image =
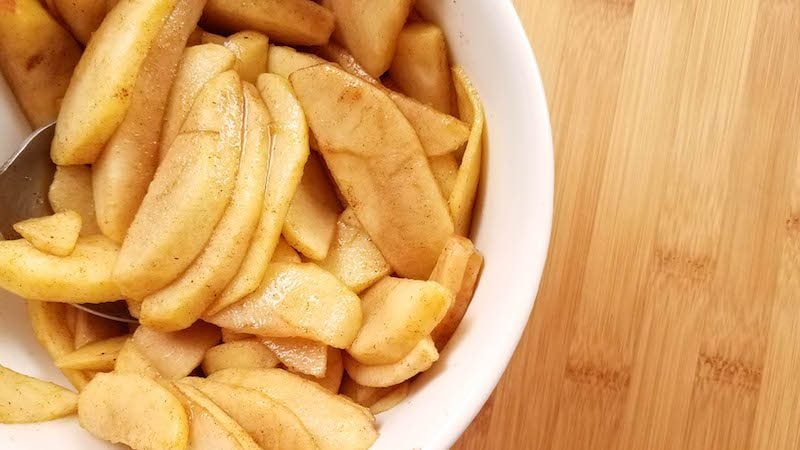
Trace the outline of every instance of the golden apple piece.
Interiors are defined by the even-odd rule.
[[[458,176],[459,167],[459,163],[454,154],[450,153],[437,156],[429,157],[429,164],[444,197],[449,199]]]
[[[376,78],[380,77],[389,67],[395,52],[398,37],[405,23],[414,4],[414,0],[325,0],[323,4],[331,9],[336,18],[336,28],[334,32],[334,38],[352,53],[369,74]]]
[[[356,360],[365,365],[383,365],[395,363],[407,355],[423,338],[427,337],[445,315],[453,300],[452,294],[444,287],[436,282],[411,280],[387,277],[368,290],[362,297],[362,304],[364,315],[363,325],[348,351]]]
[[[378,88],[331,65],[318,65],[294,72],[290,78],[330,171],[345,199],[354,209],[362,225],[391,266],[403,277],[427,279],[447,239],[453,232],[453,224],[441,193],[428,164],[425,153],[415,132],[393,102]]]
[[[369,408],[372,413],[376,415],[386,411],[396,406],[406,398],[409,392],[410,380],[395,386],[380,388],[363,386],[355,382],[349,377],[345,377],[341,389],[341,394],[347,396],[357,403],[365,407]]]
[[[306,163],[301,181],[294,195],[283,225],[283,235],[291,246],[309,258],[315,260],[323,260],[327,255],[336,229],[336,225],[341,208],[335,190],[330,181],[323,163],[316,154],[311,154]]]
[[[301,263],[302,259],[295,249],[290,246],[282,236],[278,243],[272,256],[271,263],[277,263],[281,262],[292,263]]]
[[[213,44],[224,45],[226,39],[225,36],[205,31],[203,31],[201,37],[201,44],[209,44],[209,43]]]
[[[0,71],[14,94],[23,112],[34,129],[52,122],[58,114],[61,101],[66,91],[75,68],[81,56],[81,48],[69,32],[50,16],[38,0],[16,0],[12,2],[5,2],[0,9]]]
[[[114,371],[118,373],[130,373],[139,375],[153,379],[160,382],[163,386],[164,377],[158,371],[142,353],[132,339],[128,339],[122,346],[117,356],[115,363]]]
[[[48,199],[54,212],[59,213],[69,211],[76,211],[81,217],[82,226],[80,236],[89,236],[101,233],[97,223],[93,196],[91,167],[83,165],[74,166],[57,166],[54,177],[48,192]]]
[[[259,74],[267,72],[267,60],[269,47],[268,38],[264,34],[253,31],[241,31],[230,36],[224,41],[223,45],[234,53],[236,58],[235,69],[240,75],[243,80],[251,83],[255,83]]]
[[[323,269],[327,270],[337,277],[352,291],[358,293],[364,290],[379,280],[391,274],[391,268],[369,236],[363,229],[352,208],[348,208],[339,216],[333,242],[326,258],[318,263]]]
[[[197,97],[206,84],[220,74],[234,68],[236,58],[232,52],[221,45],[204,44],[184,49],[167,101],[160,138],[159,158],[162,162],[172,145]]]
[[[290,409],[259,391],[238,386],[213,381],[201,378],[190,377],[178,382],[182,385],[189,385],[200,391],[245,429],[261,448],[271,450],[289,449],[304,450],[318,449],[317,445],[309,432],[298,418]]]
[[[344,366],[350,378],[362,385],[372,387],[385,387],[397,385],[430,368],[439,357],[435,345],[429,336],[417,343],[407,355],[397,362],[380,365],[365,365],[348,355],[344,356]]]
[[[54,215],[29,219],[14,224],[13,228],[16,232],[37,249],[48,254],[58,256],[67,256],[72,253],[77,243],[82,225],[82,218],[77,212],[69,210]]]
[[[333,275],[313,264],[274,263],[269,265],[263,282],[257,291],[206,320],[223,328],[235,331],[273,337],[301,337],[339,348],[347,348],[357,334],[362,322],[361,300]]]
[[[334,27],[334,18],[329,10],[310,0],[245,0],[234,2],[226,0],[209,0],[206,6],[203,20],[204,28],[232,32],[247,30],[254,30],[262,33],[279,42],[290,45],[319,45],[327,43]]]
[[[25,240],[0,241],[0,287],[29,300],[76,303],[99,303],[115,301],[121,298],[121,293],[112,276],[111,271],[119,253],[117,245],[103,236],[79,238],[72,254],[65,256],[56,256],[42,252],[34,247]]]
[[[406,381],[395,387],[391,388],[390,392],[374,403],[369,408],[372,413],[376,415],[387,411],[393,408],[405,400],[408,395],[410,388],[410,383]]]
[[[140,375],[116,373],[98,373],[81,393],[78,400],[78,417],[81,425],[94,436],[115,443],[126,444],[132,448],[146,450],[187,449],[189,431],[187,414],[180,402],[173,394],[154,380]]]
[[[481,173],[484,128],[485,124],[483,107],[477,91],[470,81],[462,67],[456,66],[453,70],[453,74],[458,101],[460,116],[471,124],[470,137],[461,162],[458,175],[448,202],[455,226],[456,233],[465,236],[469,235],[474,205]]]
[[[221,336],[218,328],[205,322],[197,322],[189,328],[180,331],[168,333],[154,330],[143,325],[138,327],[134,333],[132,339],[136,347],[162,376],[168,379],[180,379],[190,374],[203,360],[206,351],[220,342]]]
[[[454,300],[444,317],[432,332],[431,336],[436,345],[437,349],[443,349],[461,322],[472,299],[473,295],[483,263],[483,258],[469,239],[459,236],[453,236],[445,246],[429,280],[437,282],[449,290],[454,295]]]
[[[268,349],[272,351],[279,360],[292,372],[310,375],[317,378],[321,378],[325,376],[327,367],[327,345],[307,339],[290,337],[280,338],[275,338],[265,337],[261,341]]]
[[[75,350],[73,335],[70,331],[67,321],[67,311],[75,308],[69,304],[34,301],[28,301],[27,306],[30,323],[37,340],[40,344],[54,360]],[[81,371],[65,369],[61,371],[77,390],[81,390],[89,382],[89,377]]]
[[[293,48],[284,46],[270,45],[268,60],[268,72],[274,74],[279,75],[287,79],[294,71],[320,64],[324,64],[326,61],[318,56],[303,52],[299,52]]]
[[[270,126],[272,134],[272,146],[265,198],[262,213],[248,251],[237,274],[212,306],[208,310],[207,315],[215,314],[256,290],[263,280],[266,269],[278,242],[285,217],[295,191],[300,182],[304,166],[309,155],[308,130],[304,113],[297,101],[287,81],[278,76],[263,73],[258,80],[258,88],[272,119]]]
[[[245,82],[243,91],[245,116],[241,159],[231,200],[222,218],[213,232],[206,246],[195,261],[178,278],[165,288],[144,298],[140,315],[140,322],[163,331],[175,331],[186,328],[199,319],[208,307],[226,287],[236,274],[249,248],[252,237],[262,213],[270,149],[269,114],[255,87]]]
[[[67,309],[74,318],[74,325],[73,329],[74,341],[74,348],[79,349],[85,345],[123,335],[128,333],[128,326],[124,323],[103,318],[80,309],[72,307]]]
[[[284,405],[296,415],[310,433],[321,450],[360,449],[368,449],[377,437],[372,413],[342,396],[335,395],[317,384],[280,369],[229,369],[217,372],[209,377],[210,380],[256,390]]]
[[[90,164],[94,162],[126,115],[132,99],[132,94],[139,73],[150,49],[165,21],[175,7],[177,0],[121,0],[117,6],[110,12],[92,37],[76,68],[64,97],[58,117],[51,153],[54,163],[63,165]]]
[[[183,49],[189,36],[195,27],[203,8],[204,0],[178,0],[174,9],[161,29],[146,56],[130,93],[130,103],[125,116],[92,167],[94,200],[98,224],[103,233],[114,241],[121,243],[147,191],[158,164],[158,142],[167,99]]]
[[[55,365],[61,369],[67,369],[97,371],[104,372],[114,370],[116,359],[122,347],[131,336],[120,336],[103,340],[88,344],[70,353],[66,354],[55,360]]]
[[[247,339],[223,343],[209,349],[206,353],[202,363],[202,367],[205,374],[208,375],[221,370],[233,368],[249,368],[256,369],[276,367],[281,362],[275,354],[261,342],[258,339],[252,338]]]
[[[342,350],[331,347],[327,347],[327,365],[324,377],[320,378],[313,375],[292,371],[296,374],[308,380],[315,382],[321,386],[334,394],[338,393],[344,373]]]
[[[92,0],[53,0],[54,8],[58,9],[58,14],[67,25],[71,31],[73,36],[83,44],[86,45],[92,35],[98,28],[107,14],[107,8],[104,1]]]
[[[400,86],[402,91],[422,103],[429,105],[446,114],[450,114],[453,103],[453,82],[451,73],[447,46],[444,34],[440,28],[434,24],[422,22],[407,23],[397,38],[397,48],[392,62],[388,72],[396,83]]]
[[[184,132],[178,136],[166,158],[159,167],[122,245],[114,271],[115,279],[127,298],[140,299],[166,286],[186,270],[204,249],[229,204],[236,182],[242,143],[243,100],[242,85],[235,71],[227,71],[211,80],[200,94],[184,124]]]
[[[0,409],[0,423],[6,424],[39,422],[51,420],[76,413],[78,396],[74,393],[58,385],[21,374],[0,365]]]
[[[317,54],[332,62],[336,63],[349,73],[381,88],[394,102],[415,130],[427,155],[432,156],[444,155],[463,149],[468,139],[470,132],[469,127],[458,119],[448,114],[443,113],[431,107],[398,92],[399,88],[387,83],[392,79],[384,77],[383,85],[367,73],[349,52],[340,46],[332,43],[317,49]],[[287,77],[294,71],[317,64],[305,54],[301,53],[292,54],[286,51],[287,58],[294,64],[285,64],[280,68],[287,72],[283,75]]]

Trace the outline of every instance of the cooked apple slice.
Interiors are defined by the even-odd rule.
[[[243,114],[242,85],[236,72],[228,71],[216,77],[208,83],[200,94],[184,124],[184,133],[177,138],[163,163],[159,167],[123,243],[114,272],[116,280],[126,297],[140,299],[164,287],[184,272],[203,250],[226,209],[235,186],[240,157]]]
[[[453,101],[453,84],[446,42],[442,29],[433,24],[424,22],[408,23],[400,33],[397,40],[397,48],[389,72],[392,78],[401,88],[403,92],[424,104],[428,104],[442,112],[450,114]]]
[[[391,268],[369,236],[363,229],[352,208],[348,208],[339,217],[333,242],[326,258],[319,262],[320,267],[329,271],[338,278],[354,292],[359,293],[384,277],[391,273]]]
[[[176,72],[176,68],[189,35],[194,29],[202,11],[204,0],[178,0],[177,4],[154,41],[144,61],[130,93],[131,100],[126,115],[92,167],[94,198],[98,224],[105,235],[117,242],[121,243],[146,193],[158,163],[158,141],[168,94]]]
[[[78,402],[78,415],[81,426],[97,437],[115,443],[122,443],[136,449],[150,450],[175,449],[186,449],[188,445],[188,418],[186,412],[178,399],[168,390],[152,379],[137,374],[101,373],[96,375],[81,393]]]
[[[309,258],[315,260],[321,260],[327,256],[336,228],[336,223],[341,210],[335,189],[331,184],[323,164],[316,155],[312,153],[306,163],[302,179],[294,195],[283,226],[283,235],[289,244]]]
[[[359,362],[366,365],[383,365],[397,362],[407,355],[423,338],[427,337],[444,316],[451,304],[453,296],[448,290],[436,282],[411,280],[386,277],[365,293],[362,299],[364,314],[363,325],[348,351]]]
[[[406,355],[400,360],[394,363],[379,365],[365,365],[348,355],[344,356],[344,367],[350,377],[359,384],[372,387],[385,387],[397,385],[430,368],[439,357],[435,345],[429,336],[422,340]]]
[[[451,153],[442,155],[429,157],[429,163],[432,171],[436,179],[442,193],[445,198],[449,198],[453,190],[458,174],[459,164],[454,154]]]
[[[0,419],[0,423],[8,424],[17,423],[30,423],[46,421],[66,416],[75,413],[77,406],[77,395],[61,386],[21,374],[0,365]]]
[[[204,322],[197,322],[191,327],[180,331],[169,333],[157,331],[142,325],[134,333],[132,339],[138,349],[156,369],[160,374],[169,379],[179,379],[188,375],[201,364],[207,350],[218,344],[221,338],[219,328]]]
[[[58,117],[51,153],[52,159],[56,164],[69,165],[93,163],[125,117],[131,102],[131,97],[137,77],[151,47],[167,18],[175,7],[177,0],[122,0],[108,15],[93,36],[76,68],[64,97]]]
[[[255,83],[258,76],[267,71],[267,60],[269,47],[268,38],[264,34],[252,31],[241,31],[230,36],[224,41],[223,45],[234,53],[236,58],[235,69],[240,75],[243,80],[251,83]]]
[[[315,383],[280,369],[249,370],[245,369],[227,369],[209,376],[210,380],[234,385],[256,390],[284,405],[296,415],[310,433],[321,450],[360,449],[368,449],[378,436],[374,426],[374,419],[369,411],[342,396],[335,395]]]
[[[338,393],[344,373],[342,350],[331,347],[327,347],[327,365],[324,377],[319,378],[313,375],[292,371],[304,378],[317,383],[334,394]]]
[[[259,391],[238,386],[213,381],[201,378],[190,377],[178,382],[182,385],[189,385],[199,390],[246,430],[255,441],[264,449],[286,449],[309,450],[318,448],[309,432],[298,418],[290,409]]]
[[[277,41],[291,45],[319,45],[327,43],[334,27],[334,18],[330,11],[310,0],[246,0],[235,2],[224,0],[210,0],[206,6],[203,22],[205,27],[226,32],[234,32],[248,29],[258,31]]]
[[[59,15],[67,25],[75,38],[85,45],[87,44],[91,36],[101,24],[107,13],[107,7],[104,1],[90,0],[51,0]]]
[[[447,343],[459,325],[472,299],[483,262],[483,258],[469,239],[459,236],[453,236],[445,246],[429,280],[437,282],[449,290],[453,295],[454,301],[443,318],[432,332],[431,336],[435,343],[437,348],[441,350]]]
[[[230,330],[273,337],[300,337],[317,341],[338,348],[346,348],[352,341],[361,326],[362,315],[360,299],[335,277],[313,264],[274,263],[269,265],[263,282],[257,291],[219,313],[206,319],[210,322]]]
[[[57,166],[54,177],[48,192],[48,199],[54,212],[58,213],[69,211],[76,211],[81,217],[82,221],[80,236],[87,236],[99,234],[100,230],[97,224],[93,198],[91,169],[87,166],[78,165],[76,166]]]
[[[128,332],[128,326],[124,323],[103,318],[80,309],[76,308],[70,308],[75,319],[73,331],[74,339],[74,348],[78,349],[88,344],[99,341],[123,335]]]
[[[327,345],[307,339],[288,337],[280,338],[270,337],[262,338],[262,343],[290,370],[294,372],[314,376],[312,377],[321,378],[325,376],[327,367]]]
[[[423,279],[428,277],[447,239],[453,232],[453,223],[417,135],[392,101],[378,88],[331,65],[318,65],[294,72],[290,78],[330,171],[348,204],[353,207],[362,225],[386,259],[401,276]]]
[[[287,81],[279,76],[264,74],[259,77],[258,88],[271,116],[272,146],[270,157],[270,166],[266,187],[266,194],[260,220],[252,239],[249,249],[237,274],[206,314],[213,315],[256,290],[263,280],[267,265],[271,258],[279,239],[283,223],[292,198],[302,176],[303,168],[309,155],[308,130],[304,113],[297,101]]]
[[[120,373],[129,373],[136,374],[154,379],[160,382],[163,378],[159,372],[142,353],[132,339],[130,339],[124,343],[117,356],[114,371]]]
[[[295,249],[290,246],[282,236],[278,243],[272,256],[271,263],[287,262],[288,263],[301,263],[302,259]]]
[[[320,64],[324,64],[326,61],[318,56],[298,51],[290,47],[274,45],[270,45],[268,60],[268,72],[274,74],[287,78],[295,71],[304,68]]]
[[[350,398],[357,403],[365,407],[369,408],[372,413],[376,415],[389,410],[401,403],[408,396],[410,382],[406,381],[396,386],[381,388],[363,386],[357,383],[347,376],[341,387],[342,394]]]
[[[68,369],[98,371],[104,372],[113,370],[115,365],[116,359],[122,347],[130,336],[120,336],[88,344],[78,349],[55,360],[55,365],[61,369]]]
[[[261,342],[258,339],[252,338],[224,343],[211,348],[206,353],[202,363],[202,367],[205,374],[208,375],[221,370],[232,368],[250,368],[254,369],[275,367],[281,362],[275,354]]]
[[[478,94],[462,67],[458,66],[453,69],[453,74],[458,101],[460,116],[471,124],[470,137],[461,162],[458,175],[449,198],[449,207],[455,226],[456,233],[465,236],[469,235],[475,200],[481,172],[483,144],[483,134],[485,121],[483,108]]]
[[[232,52],[220,45],[206,44],[187,48],[184,52],[168,97],[160,139],[159,157],[161,161],[165,158],[195,100],[205,85],[211,80],[223,72],[233,69],[236,59]]]
[[[186,328],[196,321],[223,290],[236,274],[248,250],[254,232],[262,212],[270,148],[269,114],[255,87],[245,82],[244,87],[244,104],[245,118],[241,160],[231,201],[205,248],[185,272],[165,288],[146,297],[142,304],[140,323],[165,331],[174,331]]]
[[[111,271],[119,253],[117,245],[103,236],[79,238],[73,252],[68,256],[60,257],[41,252],[24,240],[0,241],[0,287],[27,299],[57,302],[82,303],[100,303],[114,301],[121,297],[121,293],[112,276]]]
[[[35,337],[40,344],[54,360],[75,350],[73,335],[70,331],[67,321],[67,308],[74,308],[73,306],[61,303],[33,301],[28,301],[28,315]],[[66,370],[61,371],[77,390],[81,390],[88,383],[89,377],[81,371]]]
[[[82,224],[81,216],[77,212],[69,210],[49,216],[30,219],[14,224],[13,229],[38,250],[56,256],[67,256],[72,253],[78,240]]]
[[[341,46],[333,42],[331,42],[326,45],[317,48],[315,53],[329,61],[336,63],[346,71],[373,84],[378,85],[382,83],[379,80],[370,75],[358,62],[354,56]]]
[[[224,45],[226,39],[225,36],[220,35],[215,33],[211,33],[204,30],[201,35],[201,44],[207,44],[211,43],[213,44]]]
[[[81,54],[80,47],[67,30],[54,20],[37,0],[17,0],[13,2],[5,2],[0,10],[0,69],[32,127],[37,128],[52,122],[58,114],[60,104]]]
[[[414,0],[325,0],[323,4],[331,9],[336,18],[336,28],[334,32],[334,38],[350,51],[372,77],[378,78],[389,68],[397,45],[397,38],[405,23],[414,4]]]

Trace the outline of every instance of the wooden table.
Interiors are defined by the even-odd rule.
[[[799,449],[800,440],[800,0],[516,0],[516,5],[532,40],[548,93],[556,150],[556,204],[554,233],[548,265],[528,330],[500,386],[456,449],[698,449]]]

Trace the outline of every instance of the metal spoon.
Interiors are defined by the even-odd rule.
[[[7,239],[16,239],[20,237],[13,229],[13,224],[29,218],[49,215],[53,213],[47,198],[49,187],[52,182],[56,166],[51,162],[50,149],[55,129],[55,123],[51,123],[33,132],[22,144],[17,152],[0,167],[0,237]],[[101,304],[72,304],[77,308],[98,316],[112,320],[130,323],[138,323],[130,316],[125,300]]]

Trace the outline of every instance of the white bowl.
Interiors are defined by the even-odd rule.
[[[549,118],[540,76],[526,36],[510,0],[418,0],[418,7],[445,30],[455,62],[464,66],[479,91],[485,106],[488,126],[488,147],[473,239],[485,258],[485,266],[476,294],[462,325],[434,368],[415,383],[408,399],[398,407],[378,417],[380,435],[374,449],[447,449],[454,443],[476,415],[495,387],[511,357],[525,327],[536,295],[548,248],[552,213],[553,183],[553,160]],[[68,385],[45,353],[37,344],[28,325],[23,302],[6,293],[0,293],[0,364],[28,374]],[[81,429],[74,417],[41,424],[0,426],[0,448],[17,449],[49,448],[90,450],[111,448]],[[8,158],[29,130],[8,89],[0,78],[0,162]]]

